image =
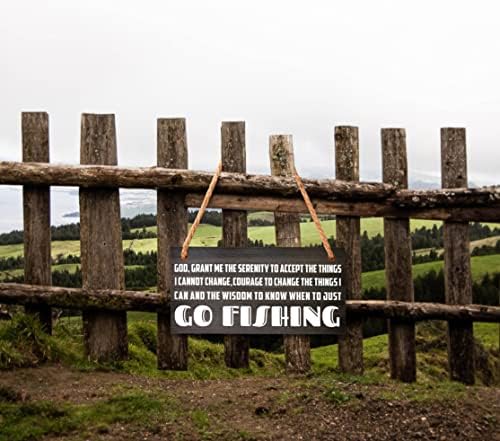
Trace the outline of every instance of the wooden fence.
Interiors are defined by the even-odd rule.
[[[157,166],[148,168],[123,168],[117,166],[117,148],[114,115],[83,114],[81,121],[81,162],[80,166],[50,165],[49,160],[49,127],[47,113],[22,113],[23,162],[0,162],[0,184],[23,185],[25,274],[25,284],[0,283],[0,302],[25,305],[27,311],[38,314],[47,331],[51,332],[51,307],[73,308],[83,310],[85,348],[90,359],[117,360],[127,358],[127,333],[126,310],[156,311],[158,319],[158,369],[185,370],[188,362],[187,336],[171,335],[169,327],[169,290],[170,270],[167,248],[181,245],[187,231],[187,208],[198,206],[213,174],[189,170],[185,119],[157,119]],[[408,190],[405,129],[382,129],[381,136],[383,167],[383,183],[359,182],[359,142],[357,127],[335,127],[336,180],[303,180],[318,213],[336,214],[337,244],[346,250],[347,333],[339,339],[339,366],[342,371],[361,374],[363,370],[362,320],[370,315],[389,319],[389,348],[391,377],[407,382],[416,381],[415,321],[437,319],[448,321],[449,377],[470,384],[474,383],[474,360],[473,321],[500,322],[500,307],[472,305],[472,295],[468,221],[500,221],[500,186],[467,189],[465,128],[445,128],[441,130],[442,190]],[[223,122],[221,128],[221,150],[223,171],[210,205],[223,210],[222,244],[227,247],[245,247],[247,243],[247,210],[266,210],[275,212],[276,243],[280,246],[301,246],[299,214],[307,211],[291,175],[294,167],[292,136],[272,135],[269,141],[271,176],[246,174],[245,122]],[[151,188],[157,190],[158,262],[158,293],[125,291],[119,196],[119,188]],[[79,186],[80,201],[82,289],[51,287],[50,186]],[[444,220],[445,304],[414,302],[411,241],[409,218]],[[384,216],[385,265],[387,301],[362,300],[361,276],[360,220],[363,216]],[[304,372],[310,369],[310,349],[308,336],[285,336],[284,343],[287,372]],[[226,336],[224,341],[226,366],[237,368],[248,366],[249,345],[247,336]]]

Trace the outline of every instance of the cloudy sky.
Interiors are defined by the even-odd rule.
[[[293,133],[297,167],[304,176],[333,177],[333,127],[347,123],[360,127],[361,177],[366,180],[381,179],[380,127],[406,127],[411,180],[439,181],[439,128],[443,126],[467,127],[469,180],[479,185],[497,183],[500,160],[500,42],[499,11],[495,1],[290,1],[192,1],[19,0],[0,3],[0,160],[20,160],[20,112],[24,110],[44,110],[50,113],[51,156],[52,162],[78,163],[79,157],[79,128],[81,112],[116,113],[120,165],[154,165],[156,158],[155,134],[157,117],[184,116],[188,121],[190,168],[212,170],[216,165],[220,149],[220,121],[245,119],[247,131],[247,159],[249,172],[268,172],[268,135],[278,133]]]

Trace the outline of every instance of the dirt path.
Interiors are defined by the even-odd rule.
[[[18,402],[32,402],[47,400],[56,403],[87,405],[100,402],[125,391],[133,391],[172,398],[177,410],[174,416],[141,421],[113,423],[108,426],[90,427],[58,437],[50,436],[43,439],[142,440],[403,440],[500,440],[500,388],[465,388],[459,395],[429,400],[412,393],[411,387],[400,388],[392,383],[381,385],[368,385],[321,379],[293,378],[265,378],[251,377],[242,379],[202,381],[155,379],[116,373],[95,372],[86,373],[57,366],[0,372],[0,388],[16,392]],[[427,392],[432,398],[433,390]]]

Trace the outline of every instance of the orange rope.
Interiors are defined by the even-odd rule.
[[[207,192],[202,202],[201,206],[193,223],[183,244],[181,254],[181,259],[185,261],[188,257],[188,248],[198,226],[199,226],[212,195],[221,173],[222,169],[222,163],[223,162],[219,161],[217,168],[207,190]]]
[[[222,163],[221,160],[218,164],[216,171],[210,183],[200,208],[194,221],[183,244],[181,254],[181,259],[185,261],[188,257],[188,251],[190,243],[202,219],[210,200],[222,171]],[[310,214],[320,235],[321,240],[329,259],[331,260],[335,260],[335,256],[324,231],[315,209],[309,197],[302,181],[295,168],[294,169],[293,176]]]
[[[329,260],[335,260],[335,256],[324,231],[315,209],[308,195],[302,180],[294,167],[294,171],[293,175],[295,180],[304,200],[306,206],[314,222],[319,234],[324,248],[328,256]]]

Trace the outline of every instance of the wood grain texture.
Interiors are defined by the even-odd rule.
[[[469,244],[469,224],[465,222],[453,222],[445,221],[443,228],[445,287],[445,299],[448,304],[467,304],[472,303],[472,285]],[[456,322],[452,320],[448,322],[448,354],[450,378],[468,384],[473,384],[475,380],[473,322]],[[442,187],[467,187],[466,131],[462,128],[442,128],[441,133],[441,161]]]
[[[387,184],[368,182],[349,182],[344,180],[318,179],[303,179],[307,191],[320,212],[329,213],[336,209],[362,216],[402,215],[427,219],[453,220],[496,221],[500,220],[500,185],[477,188],[450,188],[439,190],[399,190]],[[171,169],[161,167],[133,168],[99,165],[84,165],[76,166],[0,161],[0,184],[23,185],[80,186],[86,188],[149,188],[194,193],[202,198],[213,176],[212,172],[206,172]],[[255,209],[266,208],[261,206],[258,198],[265,198],[263,204],[277,203],[276,205],[286,204],[285,208],[295,212],[304,210],[301,196],[294,179],[289,177],[279,177],[226,172],[221,175],[216,190],[216,196],[230,195],[229,201],[247,198],[246,208],[251,204],[255,204]],[[240,203],[232,208],[237,209],[243,205]]]
[[[118,311],[139,311],[168,313],[169,304],[161,293],[156,293],[137,291],[128,291],[108,289],[90,289],[70,288],[35,285],[4,283],[0,283],[0,302],[8,304],[14,304],[36,306],[49,305],[60,308],[81,310],[108,309]],[[411,321],[432,320],[446,320],[500,323],[500,307],[487,305],[452,305],[437,303],[368,300],[347,300],[346,305],[348,317],[366,317],[397,318]]]
[[[64,165],[0,161],[0,184],[18,185],[29,184],[37,185],[39,184],[59,186],[77,186],[89,188],[144,188],[198,192],[203,193],[208,188],[214,172],[196,171],[158,167],[123,167],[100,165]],[[217,192],[221,194],[264,195],[272,195],[292,197],[302,197],[293,178],[225,172],[221,174],[217,186]],[[317,179],[304,179],[304,184],[310,196],[321,197],[331,200],[345,199],[362,200],[381,200],[388,197],[394,193],[394,189],[384,184],[373,182],[351,183],[339,180]]]
[[[409,217],[419,219],[431,219],[438,220],[496,222],[500,220],[500,208],[493,205],[476,208],[471,208],[454,206],[447,208],[424,208],[398,207],[395,197],[382,202],[355,202],[333,201],[314,198],[312,202],[317,214],[332,214],[348,216],[373,217]],[[226,209],[268,211],[296,213],[305,214],[309,212],[302,199],[289,198],[276,196],[254,196],[230,194],[213,194],[208,207]],[[185,198],[187,207],[198,207],[201,203],[205,194],[188,193]],[[413,197],[419,198],[419,192],[412,192]],[[403,201],[407,197],[405,193]],[[424,198],[422,204],[426,203]]]
[[[412,271],[412,258],[410,225],[409,218],[405,217],[392,218],[386,217],[384,223],[385,274],[387,295],[387,300],[397,300],[410,302],[414,301],[414,293]],[[397,319],[393,319],[388,322],[389,334],[389,350],[391,373],[391,377],[405,382],[416,382],[415,324],[406,322]],[[406,148],[406,135],[404,129],[381,129],[382,151],[383,181],[399,188],[408,188],[408,170]]]
[[[223,122],[221,128],[221,150],[222,170],[227,172],[240,173],[246,173],[245,122]],[[243,210],[222,210],[222,237],[224,247],[237,248],[246,247],[248,242],[247,212]],[[226,366],[233,368],[248,368],[249,364],[249,340],[248,336],[238,335],[228,335],[224,336],[225,358]]]
[[[163,190],[157,190],[158,258],[158,289],[168,302],[171,294],[171,276],[170,247],[182,245],[183,241],[187,234],[188,214],[184,199],[184,194]],[[178,169],[188,169],[188,150],[187,145],[186,122],[184,118],[170,119],[160,118],[157,122],[157,166]],[[157,318],[158,328],[158,341],[157,360],[159,369],[180,370],[188,370],[188,337],[184,335],[172,335],[170,329],[170,314],[159,313]]]
[[[346,251],[346,261],[344,271],[345,286],[347,299],[361,299],[362,292],[361,287],[361,257],[360,234],[360,218],[356,216],[336,216],[336,245]],[[335,137],[336,179],[359,182],[359,151],[358,128],[350,126],[340,126],[335,128]],[[338,343],[339,359],[339,367],[344,373],[363,374],[363,345],[362,320],[358,318],[352,318],[347,321],[346,335],[339,337]]]
[[[293,143],[291,135],[271,135],[269,141],[269,152],[270,156],[271,172],[273,176],[291,176],[294,171],[294,164]],[[284,343],[286,370],[289,373],[305,373],[309,371],[311,367],[310,348],[310,340],[309,336],[299,335],[286,335],[284,338]],[[301,247],[300,226],[300,218],[298,213],[290,213],[274,212],[276,241],[277,246],[286,247]]]
[[[124,269],[120,212],[119,193],[117,189],[92,189],[80,188],[80,229],[82,284],[84,289],[124,289]],[[108,310],[83,311],[85,350],[90,359],[102,361],[126,360],[128,353],[126,313]],[[83,114],[81,121],[81,164],[117,165],[117,150],[114,115]]]
[[[23,190],[24,250],[24,279],[26,284],[52,285],[51,264],[50,197],[50,188],[44,185],[40,186],[24,185]],[[23,161],[30,162],[49,162],[49,118],[46,112],[22,112],[22,139]],[[51,308],[44,305],[36,307],[27,306],[25,309],[27,313],[34,314],[38,317],[42,326],[48,334],[52,334],[52,313]]]

